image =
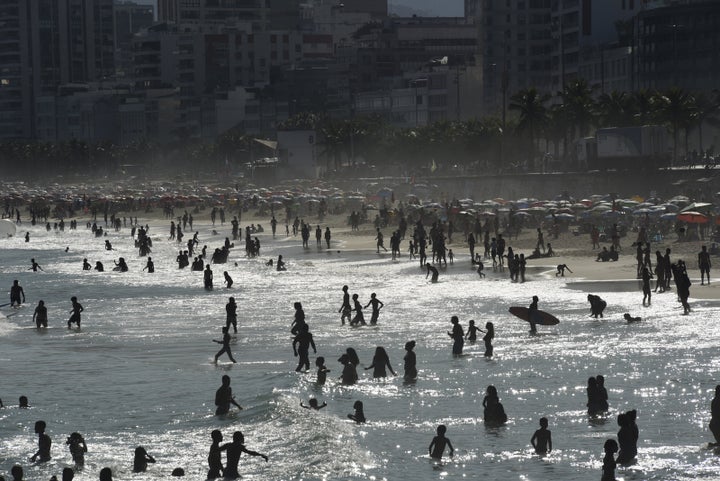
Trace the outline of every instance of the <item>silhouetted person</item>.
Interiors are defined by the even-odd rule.
[[[229,297],[228,302],[226,305],[226,326],[228,330],[232,324],[235,333],[237,333],[237,305],[234,297]]]
[[[474,343],[477,339],[477,332],[481,331],[475,324],[475,320],[470,320],[468,323],[468,327],[467,332],[464,338],[468,340],[472,343]]]
[[[11,469],[11,474],[13,477],[13,481],[23,481],[24,472],[21,466],[19,465],[14,465]]]
[[[146,260],[146,265],[143,269],[143,271],[147,270],[148,273],[153,273],[155,272],[154,263],[151,257],[148,257],[147,262]]]
[[[156,461],[152,456],[148,454],[145,448],[141,446],[136,447],[134,452],[133,467],[133,472],[136,473],[145,472],[147,469],[148,463],[155,463]]]
[[[305,315],[304,311],[300,302],[295,302],[294,305],[295,312],[293,321],[291,324],[291,334],[296,335],[300,333],[303,325],[306,325],[305,319]]]
[[[30,459],[31,462],[48,462],[51,458],[51,448],[52,442],[50,437],[45,433],[46,425],[45,421],[36,421],[34,429],[35,433],[38,434],[38,450]]]
[[[102,262],[98,261],[97,261],[95,266],[95,270],[99,272],[104,272],[104,266]]]
[[[19,280],[14,280],[12,285],[10,289],[10,306],[13,307],[17,306],[21,306],[21,304],[25,302],[25,296],[24,289],[19,284]]]
[[[493,355],[494,348],[492,344],[495,335],[494,330],[494,324],[491,322],[487,322],[485,326],[486,330],[483,339],[485,346],[485,350],[484,357],[492,357]]]
[[[213,273],[211,269],[210,264],[207,264],[205,269],[203,273],[204,286],[206,290],[212,290],[213,288]]]
[[[353,318],[350,322],[350,325],[356,326],[359,324],[366,325],[363,313],[363,309],[361,304],[358,299],[359,298],[358,294],[353,294],[352,298],[353,300],[353,307],[352,311],[356,313]]]
[[[74,477],[75,474],[73,469],[68,467],[64,467],[62,473],[61,480],[64,481],[71,481],[75,478]]]
[[[609,399],[607,390],[604,385],[604,376],[600,375],[596,375],[596,384],[598,396],[598,400],[599,406],[602,411],[608,411],[609,407],[608,399]]]
[[[43,327],[48,328],[48,321],[47,308],[45,305],[43,300],[40,300],[33,314],[33,320],[36,324],[37,329]]]
[[[105,467],[100,471],[99,476],[99,481],[113,481],[111,468],[107,467]]]
[[[711,418],[710,422],[709,427],[715,439],[715,444],[720,444],[720,385],[717,385],[715,389],[715,396],[712,401],[711,406]]]
[[[211,433],[212,442],[207,459],[209,468],[207,476],[207,479],[214,479],[222,477],[224,469],[222,463],[220,443],[224,439],[220,430],[213,430]]]
[[[77,301],[77,297],[73,296],[71,299],[72,307],[70,313],[71,315],[69,319],[67,325],[69,329],[73,323],[77,324],[77,327],[80,328],[81,322],[81,314],[84,310],[83,306]]]
[[[571,273],[574,272],[570,270],[570,268],[565,264],[561,264],[557,266],[556,278],[558,276],[560,276],[565,277],[565,272],[566,270]]]
[[[323,402],[320,406],[316,398],[311,398],[308,400],[308,404],[307,406],[302,403],[302,401],[300,402],[300,406],[306,409],[316,410],[320,410],[327,406],[327,402]]]
[[[457,316],[451,316],[452,332],[447,332],[448,336],[452,338],[454,342],[453,343],[452,352],[455,357],[459,356],[462,354],[464,343],[464,333],[462,327],[459,323],[459,320]]]
[[[315,364],[317,368],[317,375],[316,384],[320,385],[324,385],[326,381],[327,373],[331,371],[327,369],[325,365],[325,361],[324,357],[320,356],[316,358]]]
[[[347,354],[342,354],[338,360],[343,366],[341,377],[342,384],[348,385],[352,385],[356,383],[358,378],[356,367],[358,365],[351,361],[350,356],[346,353]]]
[[[30,407],[28,403],[28,398],[24,395],[19,397],[19,408],[24,409],[26,409]]]
[[[213,340],[213,342],[223,345],[222,346],[221,350],[217,352],[215,356],[214,361],[216,364],[220,355],[226,352],[230,360],[234,363],[238,362],[233,358],[230,346],[231,337],[226,326],[222,328],[223,336],[223,340]]]
[[[449,456],[453,457],[454,453],[454,449],[450,440],[445,436],[447,429],[445,425],[439,425],[436,430],[436,436],[432,440],[428,448],[430,457],[437,460],[441,460],[446,447],[449,449]]]
[[[591,317],[597,318],[599,317],[603,318],[603,311],[607,305],[606,301],[605,301],[598,296],[592,294],[588,294],[587,298],[590,304],[591,308]]]
[[[552,444],[551,431],[547,429],[548,427],[548,422],[547,418],[543,417],[539,420],[540,429],[536,430],[530,441],[531,444],[535,450],[536,454],[543,455],[550,453],[552,450]]]
[[[228,375],[223,375],[221,387],[216,390],[215,399],[215,405],[217,406],[215,414],[220,415],[227,414],[229,411],[231,403],[241,410],[243,409],[234,399],[230,385],[231,380]]]
[[[87,258],[84,258],[83,261],[83,266],[82,268],[85,272],[85,270],[92,270],[92,266],[91,265],[88,261]]]
[[[417,343],[413,340],[406,342],[405,347],[406,353],[404,359],[404,379],[406,382],[413,381],[417,379],[418,373],[416,365],[416,355],[414,351],[416,344]]]
[[[227,451],[227,457],[224,475],[225,479],[236,479],[240,477],[238,470],[238,465],[242,452],[252,456],[258,456],[263,458],[267,462],[269,458],[267,456],[254,451],[248,450],[244,445],[244,435],[239,430],[233,433],[233,441],[222,446],[220,449]]]
[[[84,438],[78,432],[74,432],[66,439],[66,444],[67,444],[72,457],[73,461],[77,467],[82,467],[84,464],[84,456],[87,451],[87,447]]]
[[[429,264],[425,264],[426,268],[427,268],[426,279],[432,272],[431,282],[433,283],[437,283],[438,281],[439,273],[437,269],[433,266]]]
[[[637,445],[636,447],[637,438],[634,431],[632,417],[627,413],[618,414],[618,424],[620,427],[617,437],[620,451],[616,460],[617,464],[629,464],[634,460],[637,454]]]
[[[115,261],[115,266],[112,271],[127,272],[129,269],[125,260],[123,257],[120,257],[116,263]]]
[[[653,277],[651,272],[647,267],[643,267],[641,271],[641,279],[643,295],[643,306],[651,304],[651,300],[652,294],[651,288],[650,281]]]
[[[310,366],[309,359],[309,347],[313,348],[314,353],[316,353],[316,347],[312,335],[309,331],[309,327],[306,323],[301,326],[299,334],[294,338],[292,345],[295,357],[299,357],[298,364],[295,371],[298,372],[302,370],[309,370]]]
[[[31,258],[31,267],[27,270],[32,270],[33,272],[37,272],[38,270],[43,271],[44,271],[40,265],[36,262],[34,258]]]
[[[605,454],[603,460],[601,481],[616,481],[615,474],[617,463],[613,455],[618,451],[618,443],[612,439],[608,439],[604,444],[604,450]]]
[[[530,323],[530,334],[536,334],[537,332],[536,324],[538,320],[538,304],[539,300],[538,296],[533,296],[531,304],[529,306],[528,316],[528,320]]]
[[[376,293],[372,293],[370,301],[363,307],[366,308],[372,305],[372,313],[370,321],[370,325],[376,325],[378,320],[380,309],[384,307],[384,304],[376,297]]]
[[[698,265],[700,270],[701,276],[701,285],[704,285],[704,277],[707,276],[707,280],[708,286],[710,283],[710,268],[711,266],[710,255],[707,251],[707,248],[704,244],[701,248],[701,252],[698,254]]]
[[[372,364],[364,370],[374,369],[373,374],[373,378],[383,378],[387,377],[386,367],[394,376],[396,375],[390,364],[389,357],[387,353],[383,347],[377,345],[374,356],[372,360]]]
[[[623,317],[627,322],[628,323],[640,322],[642,320],[641,317],[632,317],[629,313],[625,313]]]
[[[277,260],[276,263],[276,271],[284,271],[286,270],[286,266],[284,261],[283,260],[283,256],[281,255],[279,255]]]
[[[229,288],[231,288],[234,283],[233,279],[231,277],[227,271],[224,271],[223,274],[225,280],[223,281],[226,283],[226,287]]]
[[[496,389],[493,385],[489,385],[486,390],[486,394],[483,400],[484,414],[484,420],[487,426],[498,426],[507,423],[507,417],[503,405],[499,402],[499,398]]]
[[[348,292],[348,286],[344,285],[342,288],[343,292],[343,302],[338,312],[341,313],[341,324],[345,325],[345,320],[347,317],[348,323],[351,319],[352,307],[350,303],[350,295]]]
[[[355,401],[353,405],[354,413],[346,415],[348,418],[352,420],[357,424],[361,424],[367,422],[364,413],[364,406],[362,401],[357,400],[359,401]]]

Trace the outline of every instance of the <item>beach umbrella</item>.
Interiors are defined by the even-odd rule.
[[[709,217],[699,212],[695,211],[686,211],[688,212],[683,212],[677,215],[677,220],[683,222],[691,224],[704,224],[709,222]]]
[[[705,213],[712,209],[713,204],[704,202],[696,202],[690,204],[682,209],[680,212],[692,211]]]
[[[662,214],[660,217],[661,220],[669,221],[673,221],[676,219],[677,215],[676,213],[664,213],[666,214]]]
[[[633,210],[633,215],[640,216],[647,214],[649,215],[650,214],[655,212],[657,212],[647,208],[641,208],[634,211]]]
[[[529,217],[532,215],[528,212],[524,211],[521,210],[514,213],[513,216],[520,217]]]
[[[601,216],[604,217],[609,218],[616,219],[622,216],[624,214],[618,211],[608,210],[603,212],[602,212]]]

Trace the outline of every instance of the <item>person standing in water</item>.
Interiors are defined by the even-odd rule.
[[[223,375],[221,387],[218,388],[215,395],[215,405],[217,406],[215,415],[223,415],[228,413],[232,404],[241,410],[243,409],[235,400],[232,393],[232,389],[230,386],[231,378],[227,375]]]
[[[208,456],[208,463],[209,471],[208,469],[207,479],[214,479],[222,477],[224,469],[222,463],[220,443],[224,439],[220,430],[212,430],[211,435],[212,442]]]
[[[343,302],[338,312],[341,313],[341,324],[344,326],[345,322],[346,317],[349,323],[351,318],[352,307],[350,303],[350,296],[348,292],[348,286],[344,285],[342,288],[343,292]]]
[[[405,347],[406,353],[404,359],[404,380],[407,382],[411,382],[417,380],[418,373],[416,363],[416,355],[414,351],[416,344],[417,343],[413,340],[406,342]]]
[[[715,395],[712,401],[711,406],[711,418],[710,422],[709,427],[715,439],[715,445],[720,445],[720,385],[717,385],[715,389]]]
[[[454,341],[452,349],[453,356],[456,357],[460,356],[462,354],[464,342],[464,334],[463,329],[459,322],[458,316],[451,316],[452,332],[446,332]]]
[[[485,326],[486,328],[485,334],[483,338],[485,345],[485,350],[484,357],[492,357],[493,355],[494,348],[492,344],[495,335],[494,330],[494,324],[491,322],[487,322]]]
[[[14,280],[12,285],[10,289],[10,307],[16,307],[14,306],[20,307],[25,301],[25,296],[24,289],[19,284],[19,280]]]
[[[530,441],[537,455],[546,455],[552,451],[552,444],[551,431],[547,429],[548,427],[548,422],[547,418],[543,417],[539,420],[540,429],[536,430]]]
[[[230,346],[231,337],[226,326],[222,328],[223,336],[223,340],[213,340],[213,342],[223,345],[222,346],[221,350],[216,353],[214,360],[215,363],[217,363],[218,359],[223,353],[227,353],[230,360],[234,363],[238,362],[233,358]]]
[[[312,335],[309,331],[309,327],[306,323],[301,325],[299,334],[297,334],[293,341],[292,345],[295,357],[299,357],[298,364],[295,370],[296,372],[300,372],[302,370],[309,370],[310,366],[309,357],[309,348],[312,347],[315,354],[317,353],[315,344]]]
[[[43,300],[40,300],[34,312],[33,316],[33,320],[36,324],[38,330],[42,327],[48,328],[48,321],[47,308],[45,305]]]
[[[353,409],[354,407],[354,413],[347,415],[348,419],[352,420],[358,424],[362,424],[366,422],[366,418],[364,414],[364,407],[362,401],[354,401]]]
[[[155,272],[154,263],[152,259],[152,257],[148,257],[146,264],[146,265],[143,269],[143,271],[147,270],[148,273],[153,273]]]
[[[234,333],[237,334],[237,305],[234,297],[229,297],[228,303],[226,305],[226,326],[228,330],[232,324],[234,331]]]
[[[372,305],[372,313],[370,321],[370,325],[376,325],[378,320],[379,314],[380,309],[384,307],[384,304],[376,297],[376,293],[372,293],[371,298],[367,305],[363,306],[366,308]]]
[[[233,280],[227,271],[224,271],[223,274],[225,280],[226,286],[228,289],[231,288],[234,282]]]
[[[371,365],[364,370],[374,369],[373,374],[373,378],[387,378],[386,366],[393,376],[396,375],[390,363],[388,354],[383,347],[377,346]]]
[[[52,441],[50,437],[45,433],[46,425],[45,421],[36,421],[34,430],[38,437],[38,450],[30,459],[31,462],[48,462],[51,458],[51,451]]]
[[[71,297],[72,308],[70,312],[71,314],[67,324],[69,329],[73,323],[77,324],[78,329],[80,328],[81,320],[81,314],[84,310],[83,306],[77,301],[77,297]]]
[[[701,285],[704,285],[704,281],[705,275],[707,278],[707,284],[710,285],[710,269],[711,265],[710,256],[705,245],[701,246],[701,251],[698,255],[698,265],[700,270],[701,276]]]
[[[133,472],[135,473],[146,472],[148,463],[155,463],[156,461],[152,456],[148,454],[145,448],[141,446],[137,446],[134,453],[133,468]]]
[[[536,324],[538,317],[538,304],[539,300],[538,296],[533,296],[531,304],[529,306],[528,316],[528,320],[530,323],[530,334],[537,334]]]
[[[247,449],[244,444],[244,435],[239,430],[233,433],[233,441],[222,446],[219,450],[227,452],[226,466],[224,472],[225,479],[237,479],[241,476],[238,471],[238,466],[241,454],[244,453],[253,456],[262,457],[267,463],[268,459],[268,456]]]
[[[38,270],[43,271],[44,271],[40,265],[36,262],[34,258],[31,258],[31,267],[27,270],[32,270],[33,272],[37,272]]]
[[[433,266],[428,263],[425,264],[427,271],[426,276],[426,280],[431,273],[432,273],[431,281],[432,283],[436,283],[438,282],[439,274],[438,270]]]
[[[449,449],[449,454],[452,458],[454,454],[454,449],[450,440],[445,435],[448,428],[444,425],[439,425],[436,430],[436,436],[432,440],[429,446],[429,454],[431,458],[440,461],[447,445]]]
[[[356,326],[359,324],[366,325],[366,324],[362,310],[362,306],[358,299],[358,294],[354,294],[352,297],[354,305],[353,311],[355,312],[355,316],[353,318],[350,323],[351,325]]]
[[[210,264],[207,264],[203,275],[204,281],[204,286],[206,290],[212,290],[213,288],[213,272],[212,272]]]

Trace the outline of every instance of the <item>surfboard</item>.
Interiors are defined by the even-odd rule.
[[[546,312],[541,310],[537,310],[535,316],[536,316],[535,323],[541,325],[556,325],[560,322],[556,317]],[[529,322],[529,309],[526,307],[517,306],[509,307],[509,312],[519,318],[528,322]]]

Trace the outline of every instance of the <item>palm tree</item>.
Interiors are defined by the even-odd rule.
[[[635,91],[631,94],[631,104],[634,111],[634,120],[633,124],[641,126],[650,124],[656,121],[658,113],[658,97],[656,93],[642,88],[641,90]]]
[[[703,125],[706,123],[713,127],[720,126],[720,93],[716,88],[710,96],[702,92],[695,95],[695,108],[693,114],[693,122],[697,128],[698,132],[698,144],[701,154],[704,153],[703,132]]]
[[[541,94],[533,87],[524,89],[511,96],[509,107],[510,110],[518,111],[519,115],[518,131],[528,133],[529,140],[527,150],[527,158],[528,162],[532,163],[535,151],[536,133],[539,128],[547,117],[547,109],[544,104],[551,98],[548,94]]]
[[[683,90],[677,87],[673,87],[663,93],[658,95],[659,115],[663,122],[669,124],[673,133],[673,166],[677,161],[678,134],[680,129],[685,129],[692,123],[693,115],[693,97]]]
[[[624,92],[613,91],[608,94],[602,94],[599,98],[598,102],[599,120],[599,125],[606,127],[624,127],[634,125],[634,111],[632,108],[632,98],[628,93]]]
[[[564,89],[559,94],[562,99],[563,109],[565,111],[568,121],[572,122],[571,137],[575,138],[576,136],[581,138],[587,136],[591,125],[593,124],[595,117],[596,104],[593,98],[593,89],[588,85],[586,80],[581,78],[574,81],[566,85]]]

